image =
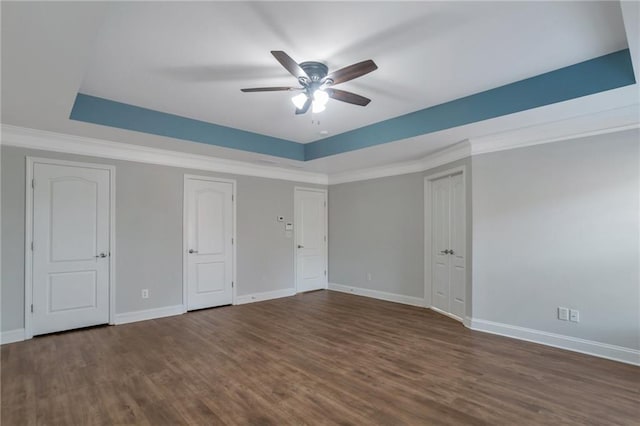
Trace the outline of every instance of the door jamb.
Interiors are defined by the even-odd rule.
[[[109,247],[110,259],[108,284],[109,288],[109,316],[108,323],[112,326],[115,322],[116,272],[116,219],[115,215],[116,191],[116,181],[115,177],[116,169],[114,165],[54,159],[41,157],[27,156],[26,161],[25,186],[25,233],[24,250],[25,258],[24,281],[25,295],[24,314],[24,340],[33,338],[31,305],[33,298],[33,252],[30,247],[33,240],[33,194],[34,190],[32,186],[33,170],[36,163],[99,169],[109,171],[109,182],[110,186],[109,201]]]
[[[297,254],[297,231],[299,224],[299,214],[297,206],[298,204],[298,192],[303,191],[316,192],[324,194],[325,214],[324,229],[325,233],[324,256],[324,267],[326,272],[325,279],[325,289],[328,289],[328,278],[329,274],[328,261],[328,213],[328,193],[327,189],[295,186],[294,189],[294,225],[293,242],[294,283],[294,287],[295,293],[298,293],[297,268],[298,259]]]
[[[460,166],[424,176],[424,275],[424,303],[425,307],[432,309],[441,313],[443,312],[433,307],[432,302],[432,290],[433,286],[432,279],[432,230],[432,219],[431,215],[432,207],[432,201],[431,203],[433,181],[443,177],[450,176],[461,173],[464,191],[464,205],[463,207],[465,220],[463,222],[465,228],[463,234],[465,237],[465,263],[468,255],[466,248],[467,241],[466,226],[466,217],[467,213],[466,208],[467,187],[466,186],[466,165]],[[455,317],[450,314],[446,313],[446,315],[456,319],[463,322],[463,319]],[[469,286],[468,280],[465,278],[465,287]],[[465,299],[465,311],[469,302]],[[465,277],[467,273],[465,270]]]
[[[232,253],[233,257],[232,264],[232,305],[236,305],[237,295],[237,248],[236,205],[237,199],[236,192],[237,184],[235,179],[226,179],[202,175],[184,174],[183,181],[183,227],[182,231],[183,235],[182,268],[183,269],[182,288],[183,292],[182,299],[182,309],[183,313],[187,312],[188,305],[187,301],[188,293],[187,289],[188,245],[187,214],[187,182],[189,179],[196,180],[202,180],[211,182],[228,183],[232,184],[232,227],[233,249]]]

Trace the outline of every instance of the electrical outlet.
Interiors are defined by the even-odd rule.
[[[565,307],[558,307],[558,319],[561,320],[565,321],[569,320],[569,309]]]
[[[569,320],[572,322],[579,322],[579,311],[575,309],[570,309],[569,314]]]
[[[142,289],[142,298],[144,299],[148,299],[149,297],[149,290],[147,289]]]
[[[367,281],[371,281],[372,279],[372,274],[369,272],[368,271],[366,278],[367,276]]]

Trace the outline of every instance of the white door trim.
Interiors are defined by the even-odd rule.
[[[187,180],[194,179],[212,182],[229,183],[232,185],[232,230],[233,245],[232,278],[232,305],[236,305],[237,283],[237,249],[236,204],[237,198],[236,194],[237,184],[235,179],[227,179],[208,176],[189,174],[185,174],[183,178],[183,249],[182,254],[183,264],[182,262],[183,276],[182,282],[183,292],[182,302],[183,308],[183,313],[187,313],[187,305],[188,290],[187,286],[188,258],[188,229],[187,206],[188,202],[187,195]]]
[[[24,317],[24,340],[33,338],[31,319],[31,306],[33,298],[33,252],[30,247],[33,240],[33,189],[32,184],[34,164],[45,164],[91,168],[108,171],[110,188],[109,201],[110,210],[109,231],[109,248],[110,252],[109,279],[109,324],[113,325],[115,320],[116,264],[116,237],[115,228],[116,224],[115,211],[116,193],[115,166],[103,164],[62,160],[38,157],[26,156],[25,203],[25,242],[24,246],[25,252],[25,276],[24,280],[25,294]]]
[[[467,243],[466,226],[467,209],[466,202],[467,189],[466,184],[466,165],[456,167],[440,172],[425,176],[424,181],[424,263],[424,295],[425,307],[430,308],[442,313],[442,311],[433,308],[432,301],[432,243],[432,219],[431,215],[432,205],[432,191],[433,181],[443,177],[449,176],[461,173],[463,177],[464,199],[465,228],[463,234],[465,237],[465,247]],[[447,315],[460,321],[464,320],[447,313]],[[464,286],[468,289],[470,284],[467,279]],[[469,302],[465,296],[465,310]],[[470,255],[465,251],[465,262],[467,262],[466,256]]]
[[[298,259],[297,252],[297,241],[296,234],[299,223],[298,201],[298,191],[307,191],[316,192],[324,194],[325,210],[325,221],[324,226],[327,239],[325,242],[324,253],[324,267],[327,272],[325,282],[325,289],[328,289],[328,278],[329,274],[328,261],[328,235],[329,231],[328,226],[328,193],[327,189],[294,186],[294,233],[292,241],[294,257],[293,255],[294,270],[293,268],[294,276],[294,285],[296,293],[298,293],[297,270],[297,263]]]

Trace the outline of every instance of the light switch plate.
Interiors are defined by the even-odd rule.
[[[558,319],[561,320],[565,321],[569,320],[569,309],[565,307],[558,307]]]

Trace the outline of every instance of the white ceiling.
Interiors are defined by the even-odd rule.
[[[81,89],[83,93],[302,143],[320,139],[319,131],[324,130],[333,135],[560,68],[627,47],[619,4],[614,3],[582,2],[378,2],[374,3],[310,2],[301,5],[288,2],[234,3],[227,2],[112,4],[97,35]],[[298,62],[320,60],[334,70],[367,59],[373,59],[380,69],[339,87],[371,98],[372,102],[364,108],[332,100],[324,113],[295,116],[290,93],[241,93],[242,87],[298,86],[296,80],[270,54],[270,50],[284,50]]]
[[[246,161],[276,160],[281,165],[333,174],[422,156],[463,140],[638,104],[637,86],[584,98],[406,140],[303,163],[268,156],[73,121],[67,119],[77,91],[161,111],[305,143],[321,138],[320,129],[332,135],[529,77],[628,47],[619,2],[533,2],[232,2],[140,2],[2,3],[2,123]],[[292,85],[296,82],[270,54],[269,50],[284,50],[297,61],[321,60],[334,70],[365,59],[373,59],[380,69],[339,87],[373,99],[366,108],[331,101],[323,114],[294,116],[289,93],[241,93],[241,87]],[[628,121],[628,114],[619,116],[619,122]]]

